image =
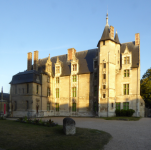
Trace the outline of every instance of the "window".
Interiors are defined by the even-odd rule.
[[[77,80],[76,76],[77,77],[75,74],[73,77],[73,82],[76,82]]]
[[[51,65],[48,65],[47,68],[48,72],[52,71],[51,70]]]
[[[48,86],[47,91],[47,96],[50,96],[50,88]]]
[[[103,45],[105,45],[105,41],[103,41]]]
[[[17,85],[15,85],[15,94],[17,94]]]
[[[106,74],[103,74],[103,79],[106,79]]]
[[[56,111],[60,112],[59,111],[59,103],[56,103]]]
[[[59,83],[59,77],[56,77],[56,83]]]
[[[94,102],[94,111],[97,112],[98,108],[98,106],[97,102]]]
[[[77,64],[74,64],[73,67],[73,71],[77,71]]]
[[[106,68],[106,63],[103,63],[103,68]]]
[[[94,79],[97,80],[97,73],[94,74]]]
[[[113,108],[114,107],[114,103],[111,103],[111,107]]]
[[[59,88],[56,88],[56,98],[59,98]]]
[[[47,103],[47,111],[50,111],[50,103]]]
[[[116,103],[116,109],[120,110],[120,103]]]
[[[24,95],[24,88],[22,88],[22,91]]]
[[[128,110],[129,108],[129,102],[124,102],[123,104],[123,108],[124,110]]]
[[[124,84],[123,87],[124,91],[124,95],[129,95],[129,84]]]
[[[21,89],[19,87],[19,95],[21,93]]]
[[[129,77],[129,70],[124,70],[124,77]]]
[[[103,94],[103,98],[106,98],[106,94]]]
[[[72,103],[72,112],[76,112],[76,103]]]
[[[98,96],[97,95],[98,90],[97,92],[97,86],[95,86],[94,89],[94,96]]]
[[[103,89],[106,89],[106,85],[103,85]]]
[[[48,84],[50,81],[50,77],[48,77],[47,80]]]
[[[29,109],[29,103],[30,102],[26,101],[26,109]]]
[[[27,84],[27,93],[29,93],[29,84]]]
[[[56,69],[56,73],[60,73],[60,66],[57,66]]]
[[[37,84],[36,94],[38,94],[39,90],[39,86]]]
[[[97,68],[97,61],[94,61],[94,68]]]
[[[124,64],[129,64],[130,63],[129,58],[130,57],[124,57]]]
[[[72,97],[76,97],[76,87],[73,87],[72,90]]]
[[[18,110],[17,109],[17,103],[18,102],[14,101],[14,111]]]

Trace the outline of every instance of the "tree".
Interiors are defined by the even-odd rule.
[[[149,68],[143,76],[141,80],[141,81],[140,87],[141,85],[140,89],[141,87],[140,93],[145,102],[145,106],[148,108],[151,108],[151,67],[150,70]]]

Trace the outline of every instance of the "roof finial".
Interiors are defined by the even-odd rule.
[[[116,33],[117,35],[117,31],[116,29]]]
[[[106,26],[110,26],[108,24],[108,8],[107,10],[106,21]]]

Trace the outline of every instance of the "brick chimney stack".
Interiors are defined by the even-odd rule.
[[[112,26],[110,26],[110,35],[111,39],[115,40],[114,39],[114,27]]]
[[[77,51],[73,48],[69,48],[71,49],[68,49],[68,60],[73,60],[74,56],[76,52]]]
[[[28,71],[31,70],[32,66],[32,53],[30,51],[27,55],[27,69]]]
[[[38,54],[39,52],[38,51],[34,51],[34,61],[33,70],[39,71],[38,70]]]
[[[135,46],[140,45],[140,37],[139,33],[136,33],[135,36]]]

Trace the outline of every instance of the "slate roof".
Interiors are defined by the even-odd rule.
[[[113,41],[120,44],[119,39],[117,40],[118,35],[116,38],[116,41],[115,39],[113,40],[110,36],[110,27],[106,25],[104,29],[103,33],[100,40],[99,41],[97,45],[98,48],[100,41],[109,40]],[[115,34],[115,36],[116,36],[116,35]]]
[[[3,100],[7,100],[8,102],[9,99],[9,95],[11,95],[7,93],[3,93]],[[0,94],[0,101],[1,99],[1,92]]]
[[[28,83],[32,82],[41,84],[41,80],[38,81],[37,78],[38,75],[40,80],[40,78],[39,74],[40,76],[39,72],[38,72],[34,70],[29,70],[31,71],[27,71],[21,72],[17,74],[12,77],[12,82],[11,80],[10,84],[15,84]]]
[[[132,66],[133,68],[137,68],[139,65],[139,46],[135,46],[135,42],[127,42],[129,43],[125,43],[121,44],[120,51],[122,53],[124,53],[126,46],[126,44],[130,52],[132,52]]]
[[[116,33],[114,38],[115,42],[120,44],[119,38],[117,33]]]
[[[79,74],[89,73],[93,72],[93,57],[94,59],[97,55],[98,51],[97,47],[96,49],[87,50],[78,52],[75,53],[76,58],[79,60]],[[62,69],[63,69],[62,72],[62,76],[70,75],[71,73],[71,62],[69,61],[67,61],[67,54],[63,55],[58,56],[60,61],[61,61],[63,66]],[[55,75],[55,64],[57,60],[57,56],[51,58],[52,64],[53,72]]]

